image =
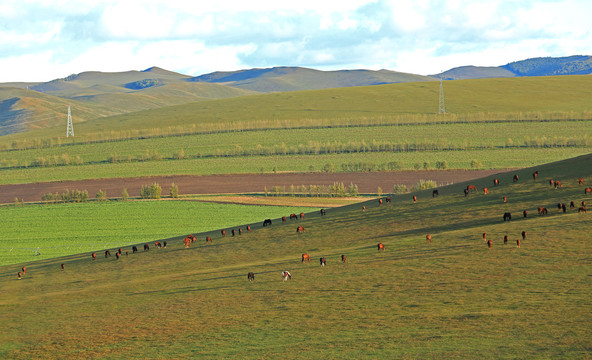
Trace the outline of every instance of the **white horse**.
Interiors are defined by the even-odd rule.
[[[288,279],[291,280],[292,278],[292,277],[289,271],[283,271],[282,273],[283,281],[287,281]]]

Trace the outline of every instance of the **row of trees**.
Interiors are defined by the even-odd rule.
[[[78,203],[87,202],[89,199],[89,194],[87,190],[66,190],[65,192],[59,193],[47,193],[42,196],[42,201],[57,203],[59,202],[64,203]],[[162,188],[157,182],[149,185],[145,185],[141,187],[140,196],[143,199],[161,199]],[[169,189],[169,196],[172,198],[179,198],[179,190],[176,184],[172,183]],[[96,192],[95,199],[98,201],[107,201],[108,199],[106,192],[101,189]],[[120,200],[125,201],[129,200],[129,194],[126,188],[124,188],[119,199]]]
[[[265,186],[264,192],[265,196],[289,196],[296,197],[294,196],[305,197],[355,197],[359,194],[357,185],[352,183],[347,187],[341,182],[335,182],[331,185],[303,185],[297,186],[291,185],[287,190],[285,186],[275,186],[268,190]]]

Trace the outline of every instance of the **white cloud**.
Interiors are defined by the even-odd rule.
[[[592,41],[592,23],[588,18],[592,10],[592,1],[581,0],[345,0],[340,3],[306,0],[295,3],[275,0],[194,2],[166,0],[42,0],[5,0],[0,3],[0,67],[10,70],[0,72],[0,82],[15,81],[45,81],[83,71],[122,71],[157,66],[194,75],[217,70],[231,70],[241,68],[295,65],[322,69],[381,68],[423,74],[428,74],[463,65],[496,66],[530,57],[589,54]]]

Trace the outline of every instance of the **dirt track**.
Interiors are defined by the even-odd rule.
[[[261,175],[257,174],[220,175],[204,176],[168,176],[115,179],[108,179],[8,185],[0,185],[0,203],[13,203],[15,197],[26,202],[36,202],[41,201],[42,195],[48,193],[61,193],[67,190],[87,190],[92,199],[100,188],[106,192],[108,197],[120,197],[122,191],[125,187],[131,197],[139,196],[141,187],[156,182],[163,188],[163,195],[168,194],[171,183],[175,183],[179,187],[179,194],[203,194],[263,192],[265,187],[270,190],[273,186],[284,186],[288,189],[290,185],[329,185],[335,182],[343,182],[347,187],[350,183],[357,184],[360,193],[376,193],[377,187],[381,187],[385,193],[390,192],[395,184],[403,184],[409,187],[416,184],[420,179],[436,181],[440,185],[461,182],[486,176],[497,173],[505,172],[505,170],[447,170],[445,171],[417,171],[358,173],[310,173],[302,174],[298,173],[266,174]]]

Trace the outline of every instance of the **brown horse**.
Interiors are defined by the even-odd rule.
[[[23,265],[22,270],[23,275],[26,274],[26,266],[25,268]],[[96,258],[96,255],[95,256]]]
[[[504,245],[505,245],[507,244],[509,239],[507,234],[506,236],[505,234],[503,241],[504,241]]]
[[[589,187],[585,189],[585,195],[592,192],[592,187]]]
[[[255,276],[253,272],[249,272],[248,275],[248,280],[250,281],[254,281]]]
[[[488,189],[489,188],[485,187],[483,188],[484,194],[485,195],[489,194]]]
[[[516,173],[513,177],[513,182],[518,182],[519,178],[517,174]]]
[[[291,274],[289,273],[291,272],[286,271],[282,271],[282,275],[283,281],[291,280],[292,278]]]
[[[192,241],[190,237],[186,237],[185,239],[184,237],[184,244],[185,248],[189,248]]]
[[[326,264],[326,259],[323,257],[321,257],[320,260],[320,266],[325,266]]]
[[[287,220],[287,219],[284,215],[282,218],[282,222],[286,222]]]
[[[290,215],[290,220],[297,219],[298,219],[297,215],[293,213],[291,214]]]
[[[390,197],[386,197],[385,200],[386,203],[391,203],[391,198]]]
[[[472,185],[468,185],[466,189],[468,190],[466,191],[475,191],[477,190],[476,186]]]
[[[538,215],[546,215],[548,212],[547,208],[543,207],[538,207]]]
[[[206,236],[206,243],[210,243],[213,242],[211,237],[210,236]]]
[[[559,181],[555,181],[554,186],[555,189],[560,188],[562,188],[563,187],[561,182]]]
[[[310,257],[307,253],[303,253],[305,254],[302,254],[302,262],[303,264],[306,260],[306,262],[310,262]]]
[[[225,230],[221,230],[221,234],[223,238],[224,237],[226,236],[226,231]]]
[[[382,243],[378,243],[377,248],[378,246],[378,251],[385,251],[385,248],[383,244]]]
[[[96,260],[96,253],[93,252],[92,255],[93,260]]]
[[[579,207],[578,209],[578,213],[582,213],[583,211],[583,213],[587,213],[587,211],[585,207]]]
[[[491,249],[492,245],[492,240],[490,239],[487,241],[488,249]]]
[[[499,180],[496,178],[493,180],[494,186],[498,186],[499,184]]]
[[[581,185],[583,185],[583,178],[579,178],[578,180],[578,184]]]
[[[346,256],[345,255],[341,255],[341,259],[342,263],[346,263]]]
[[[538,171],[536,171],[532,174],[533,180],[537,180],[536,179],[538,175]]]
[[[306,230],[302,227],[304,226],[298,226],[297,229],[297,233],[304,233],[305,231]]]
[[[251,229],[250,225],[247,225],[246,228],[247,232],[250,232],[251,230]]]
[[[305,213],[300,213],[300,219],[304,219],[305,217]]]
[[[427,243],[431,243],[432,239],[431,235],[429,233],[428,235],[427,233],[426,238]]]
[[[320,212],[321,216],[327,215],[326,214],[326,210],[325,209],[321,209]]]
[[[379,206],[380,205],[384,204],[383,203],[383,200],[382,199],[378,199]]]
[[[413,198],[413,202],[416,203],[417,201],[417,196],[414,195]]]

